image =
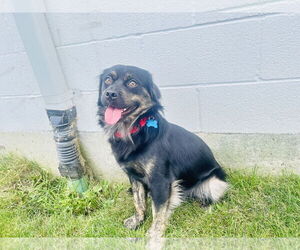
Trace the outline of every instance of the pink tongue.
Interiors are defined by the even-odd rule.
[[[121,118],[122,112],[124,110],[110,107],[108,107],[105,112],[105,122],[108,124],[112,125],[117,123]]]

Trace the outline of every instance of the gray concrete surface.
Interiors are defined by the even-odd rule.
[[[273,135],[251,134],[209,134],[197,133],[211,148],[216,158],[225,169],[245,169],[251,171],[256,168],[259,174],[281,174],[286,172],[300,174],[300,135]],[[24,155],[30,159],[34,160],[40,163],[43,167],[58,176],[55,146],[50,132],[39,133],[35,132],[27,133],[14,132],[6,133],[1,132],[0,135],[1,139],[0,148],[0,152],[14,152],[20,155]],[[98,178],[103,178],[118,182],[125,182],[127,178],[116,163],[105,135],[101,132],[80,132],[80,139],[82,152],[86,160],[87,165]]]

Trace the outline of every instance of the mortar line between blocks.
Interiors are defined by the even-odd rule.
[[[281,15],[277,13],[271,13],[263,14],[259,14],[246,16],[243,17],[231,18],[225,20],[217,21],[213,21],[205,23],[195,24],[190,25],[182,27],[183,26],[177,27],[164,29],[160,30],[152,31],[141,33],[135,33],[117,36],[103,39],[95,40],[91,40],[83,42],[76,43],[72,43],[56,46],[57,49],[72,48],[70,47],[84,46],[86,45],[99,43],[109,41],[115,41],[123,39],[132,38],[139,38],[143,36],[149,35],[160,34],[160,33],[164,34],[170,32],[182,31],[195,29],[196,28],[203,28],[211,26],[215,26],[228,23],[236,23],[244,21],[256,19],[260,19],[266,16],[268,16]]]

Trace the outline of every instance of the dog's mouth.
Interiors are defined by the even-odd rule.
[[[138,106],[133,106],[125,108],[117,108],[110,106],[108,106],[106,110],[104,115],[105,121],[107,124],[112,125],[116,124],[120,119],[126,116],[127,116],[135,110]]]

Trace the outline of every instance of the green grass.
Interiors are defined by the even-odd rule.
[[[13,155],[1,155],[0,160],[0,237],[143,237],[151,222],[151,216],[150,205],[146,222],[136,231],[131,231],[123,227],[123,220],[132,215],[134,209],[131,196],[126,192],[128,186],[123,184],[116,184],[105,181],[91,181],[90,188],[82,197],[68,190],[66,179],[54,177],[44,171],[35,163]],[[194,238],[203,237],[300,237],[300,177],[292,174],[287,174],[279,176],[259,176],[253,172],[247,174],[243,171],[229,171],[230,190],[222,201],[214,205],[209,209],[202,208],[195,202],[186,202],[176,209],[172,217],[166,233],[166,237]]]

